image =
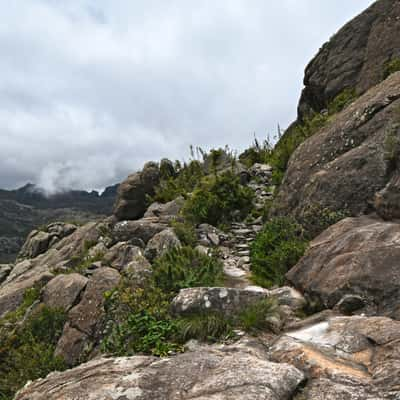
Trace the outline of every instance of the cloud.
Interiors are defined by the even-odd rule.
[[[373,2],[366,0],[338,0],[330,3],[317,0],[267,2],[260,0],[182,1],[140,0],[76,0],[65,2],[54,0],[16,0],[2,4],[2,17],[8,24],[0,24],[0,49],[2,56],[0,73],[0,187],[16,187],[29,181],[37,183],[52,191],[69,188],[99,188],[120,180],[149,160],[165,157],[181,159],[187,155],[190,143],[207,148],[228,145],[240,151],[251,143],[254,131],[261,139],[268,132],[275,132],[278,123],[285,128],[294,118],[305,65],[322,44],[346,21]]]

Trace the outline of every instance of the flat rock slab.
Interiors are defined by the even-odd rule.
[[[158,359],[153,357],[139,356],[124,358],[103,358],[91,361],[76,368],[60,373],[52,373],[47,378],[30,383],[16,395],[15,400],[140,400],[279,400],[287,400],[291,398],[299,384],[305,379],[303,373],[291,366],[268,361],[263,351],[253,348],[229,346],[217,347],[205,346],[196,351],[179,355],[172,358]]]
[[[271,359],[277,362],[286,362],[303,371],[311,378],[305,392],[308,394],[305,399],[391,399],[400,394],[400,322],[384,317],[365,317],[353,316],[351,317],[334,317],[322,322],[282,335],[273,345],[270,350]],[[332,393],[327,397],[323,397],[326,393]],[[317,388],[323,389],[320,393]]]

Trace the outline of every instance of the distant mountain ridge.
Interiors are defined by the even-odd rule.
[[[13,190],[6,190],[0,189],[0,200],[8,200],[15,201],[21,204],[35,207],[41,209],[75,208],[85,211],[102,214],[108,214],[111,212],[119,184],[117,184],[107,187],[101,194],[94,190],[90,192],[82,190],[71,190],[48,195],[40,188],[33,184],[28,184],[20,188]]]
[[[0,264],[13,261],[26,237],[31,230],[54,221],[73,221],[84,222],[102,217],[111,214],[119,184],[107,187],[101,194],[95,190],[90,192],[75,190],[62,192],[52,195],[46,195],[44,191],[32,184],[28,184],[16,190],[6,190],[0,189]]]

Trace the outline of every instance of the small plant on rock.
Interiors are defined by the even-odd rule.
[[[209,312],[182,318],[177,320],[177,330],[179,339],[183,342],[194,339],[206,342],[217,342],[217,341],[230,338],[234,336],[233,329],[231,322],[223,313]]]
[[[237,317],[237,325],[242,329],[246,331],[251,332],[265,330],[271,328],[271,319],[279,317],[279,307],[277,301],[273,298],[266,298],[248,306],[241,311]]]
[[[228,223],[238,217],[241,219],[245,218],[252,208],[254,193],[251,189],[240,184],[240,179],[230,171],[228,171],[220,175],[204,177],[193,193],[187,200],[183,209],[183,215],[190,221],[196,224],[203,223],[208,223],[214,226]]]
[[[288,270],[297,263],[297,262],[304,253],[307,246],[307,241],[304,237],[304,230],[296,221],[288,217],[277,217],[267,222],[263,229],[258,235],[251,248],[251,266],[254,282],[265,287],[269,287],[283,284],[285,275]]]
[[[203,254],[188,246],[179,248],[175,248],[156,259],[153,265],[153,279],[156,286],[166,292],[177,293],[180,289],[184,288],[202,286],[216,286],[223,281],[223,268],[222,264],[216,257]]]

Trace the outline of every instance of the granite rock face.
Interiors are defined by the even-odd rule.
[[[348,23],[341,29],[323,46],[315,57],[306,68],[304,80],[304,89],[299,103],[298,110],[300,120],[312,111],[319,112],[327,106],[332,99],[346,89],[353,89],[360,95],[383,80],[387,63],[400,57],[400,2],[392,0],[378,0],[361,14]]]
[[[400,265],[398,261],[400,257],[400,224],[366,216],[356,218],[347,218],[329,228],[314,240],[303,258],[287,273],[287,278],[296,288],[312,297],[319,299],[326,307],[331,308],[349,295],[357,296],[360,310],[373,315],[387,315],[400,320]]]
[[[393,74],[385,81],[373,88],[336,116],[323,128],[300,145],[291,157],[284,179],[277,196],[272,214],[302,216],[310,206],[318,206],[335,211],[345,211],[354,216],[373,211],[376,197],[391,181],[393,176],[397,175],[400,156],[398,145],[400,133],[400,71]],[[384,213],[389,215],[398,213],[398,205],[393,201],[382,201],[378,208],[384,209]],[[393,189],[386,189],[393,193],[397,183],[393,182]],[[389,207],[393,204],[393,210]]]
[[[196,351],[185,353],[171,358],[159,359],[152,357],[138,356],[127,358],[103,358],[97,359],[65,372],[50,374],[47,378],[30,383],[16,395],[16,400],[70,400],[74,399],[101,400],[178,400],[236,400],[289,400],[304,378],[303,373],[291,365],[275,363],[267,360],[265,352],[260,348],[246,344],[231,346],[205,346]]]
[[[289,363],[305,373],[309,378],[308,382],[302,393],[304,399],[311,400],[327,399],[334,400],[350,399],[359,400],[397,399],[400,392],[400,322],[382,317],[365,317],[353,316],[351,317],[334,317],[322,322],[294,331],[289,332],[281,336],[270,349],[270,356],[274,361]]]
[[[114,208],[114,214],[118,220],[134,220],[142,217],[146,211],[147,207],[147,196],[151,196],[154,195],[154,190],[160,179],[160,173],[158,165],[155,163],[149,162],[144,166],[143,170],[131,175],[119,185],[117,199]]]

